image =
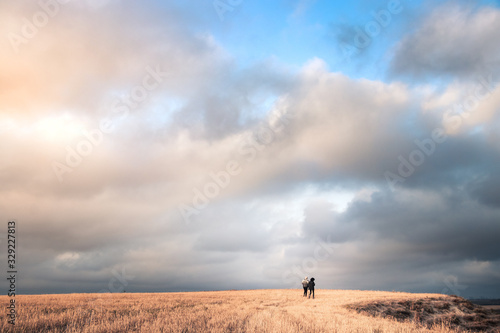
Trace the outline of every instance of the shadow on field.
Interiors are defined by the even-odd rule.
[[[358,303],[347,305],[348,309],[357,311],[359,313],[377,317],[381,317],[393,319],[401,322],[406,321],[414,322],[428,328],[438,326],[443,324],[452,328],[467,330],[473,332],[500,332],[500,314],[496,312],[479,305],[474,304],[464,298],[453,295],[436,298],[430,297],[414,300],[390,300]]]

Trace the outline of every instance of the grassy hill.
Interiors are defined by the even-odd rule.
[[[485,325],[475,328],[498,332],[498,320],[498,315],[488,311],[461,298],[436,294],[415,294],[394,292],[329,290],[316,289],[316,299],[302,298],[302,289],[291,290],[259,290],[171,293],[30,295],[18,295],[15,300],[18,307],[16,326],[8,324],[4,314],[0,327],[0,332],[458,332],[469,323],[477,321]],[[8,296],[0,296],[2,304],[7,304]]]

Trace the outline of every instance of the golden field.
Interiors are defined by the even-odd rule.
[[[36,295],[16,295],[17,317],[15,326],[7,323],[5,306],[0,326],[1,332],[460,332],[442,323],[429,329],[410,321],[401,322],[380,316],[369,316],[357,311],[356,306],[375,302],[391,304],[395,302],[413,304],[418,301],[437,299],[442,302],[453,298],[437,294],[415,294],[395,292],[331,290],[316,289],[316,299],[303,298],[301,289],[288,290],[259,290],[165,293],[80,294]],[[8,304],[9,298],[1,295],[1,304]]]

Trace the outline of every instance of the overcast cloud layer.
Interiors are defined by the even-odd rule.
[[[19,287],[20,293],[133,292],[268,288],[298,288],[304,275],[315,276],[318,288],[396,290],[415,292],[439,292],[470,297],[500,297],[500,170],[500,9],[491,3],[442,2],[418,4],[423,9],[410,16],[406,2],[382,2],[343,7],[344,22],[328,14],[336,9],[325,1],[280,1],[269,7],[245,1],[222,9],[209,2],[190,5],[180,1],[60,1],[0,2],[0,222],[0,242],[5,248],[7,221],[17,220]],[[350,42],[359,52],[346,60],[339,45],[332,45],[331,26],[344,24],[363,29],[376,18],[370,13],[388,9],[402,7],[365,48]],[[323,50],[336,49],[326,57]]]

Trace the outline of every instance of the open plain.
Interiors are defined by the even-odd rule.
[[[464,332],[466,322],[482,319],[487,332],[497,332],[495,314],[458,297],[435,294],[416,294],[397,292],[343,290],[316,290],[316,299],[303,298],[301,290],[286,289],[282,290],[254,290],[166,293],[76,294],[36,295],[16,295],[17,316],[16,325],[8,324],[5,314],[0,325],[0,332],[195,332]],[[3,305],[8,303],[7,296],[0,296]],[[472,313],[477,313],[477,318],[470,319]]]

